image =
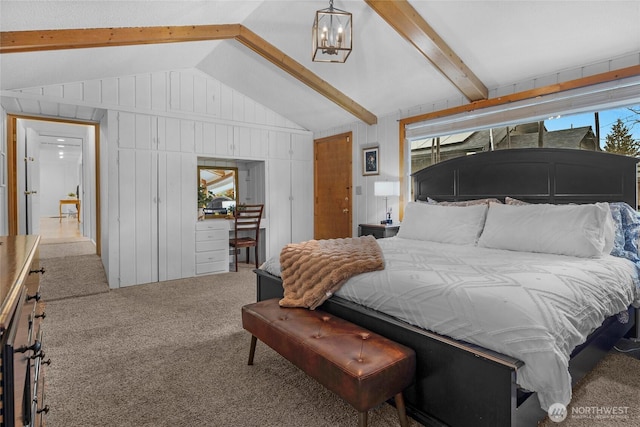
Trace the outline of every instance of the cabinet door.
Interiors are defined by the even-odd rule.
[[[291,242],[299,242],[313,239],[313,220],[314,216],[313,193],[313,164],[312,160],[306,161],[292,160],[291,165],[292,183],[291,192],[292,196],[291,205]]]
[[[266,203],[267,215],[269,221],[268,238],[268,256],[279,253],[283,246],[291,242],[291,230],[292,218],[290,194],[291,186],[291,162],[287,159],[270,159],[268,163],[268,187],[267,191],[268,199]]]
[[[314,215],[313,194],[314,183],[313,182],[313,140],[312,135],[301,135],[293,134],[291,140],[291,172],[292,176],[291,189],[292,229],[291,242],[299,242],[309,240],[313,238],[314,225],[313,222]]]
[[[152,146],[152,136],[154,132],[156,124],[156,120],[154,117],[147,115],[123,112],[117,112],[118,148],[145,149],[149,150]]]
[[[197,215],[196,166],[195,158],[191,155],[183,153],[162,152],[158,154],[158,267],[159,271],[158,280],[170,280],[193,276],[195,272],[195,257],[193,251],[195,242],[192,227]]]
[[[233,146],[234,142],[233,131],[233,127],[228,125],[216,124],[215,127],[215,154],[223,156],[233,156]]]
[[[119,238],[120,263],[119,268],[119,285],[124,286],[158,281],[157,197],[157,153],[146,150],[120,150],[118,154]]]
[[[291,137],[288,133],[269,131],[269,159],[267,167],[268,184],[266,206],[269,223],[268,238],[268,256],[278,254],[283,246],[291,242],[292,228],[291,193],[292,182],[290,152],[291,148]]]
[[[268,136],[268,131],[260,129],[256,129],[245,127],[235,127],[234,131],[233,156],[241,158],[266,158],[269,149]]]

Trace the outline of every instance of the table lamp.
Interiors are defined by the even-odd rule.
[[[384,197],[385,201],[385,208],[386,218],[380,222],[383,224],[392,224],[391,215],[391,211],[388,207],[388,196],[399,196],[400,192],[400,188],[399,181],[379,181],[374,183],[374,196]]]

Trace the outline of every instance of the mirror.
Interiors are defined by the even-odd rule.
[[[226,218],[233,216],[238,199],[238,169],[231,167],[198,166],[198,207],[203,209],[205,219]]]

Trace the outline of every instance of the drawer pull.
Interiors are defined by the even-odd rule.
[[[42,318],[42,319],[46,318],[46,313],[44,312],[40,313],[42,314],[38,314],[33,317],[38,318]]]
[[[40,350],[41,351],[39,351],[31,356],[30,357],[31,359],[44,358],[45,356],[45,352]]]
[[[29,274],[38,273],[44,274],[45,272],[45,270],[43,266],[42,268],[35,270],[31,270],[30,269]]]
[[[22,346],[16,349],[15,348],[15,352],[24,353],[27,351],[32,350],[36,353],[40,351],[41,349],[41,345],[40,341],[36,340],[33,345],[29,346]]]
[[[35,299],[36,303],[38,301],[40,301],[41,297],[40,293],[38,291],[36,294],[32,295],[27,295],[26,300],[27,301],[31,301],[29,300]]]
[[[50,410],[50,409],[49,405],[45,405],[45,407],[37,410],[36,412],[39,413],[43,413],[47,414]]]
[[[51,359],[49,358],[48,360],[44,361],[41,362],[42,365],[50,365],[51,363]]]

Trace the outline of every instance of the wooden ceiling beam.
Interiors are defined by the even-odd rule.
[[[240,24],[227,24],[221,25],[147,27],[99,28],[22,31],[0,32],[0,54],[38,51],[136,45],[217,40],[232,39],[240,33]]]
[[[415,47],[455,86],[459,89],[464,96],[471,101],[483,100],[488,98],[488,89],[460,58],[406,0],[389,1],[385,0],[365,0],[367,4],[383,18],[386,22]]]
[[[368,124],[372,125],[377,123],[377,117],[373,114],[322,79],[298,62],[293,59],[277,48],[247,28],[242,26],[240,33],[236,40],[244,45],[311,88],[315,90],[344,109]]]
[[[377,124],[377,117],[343,93],[274,46],[250,30],[240,24],[156,27],[102,28],[0,32],[0,54],[53,50],[107,47],[165,43],[234,39],[322,95],[367,124]]]

